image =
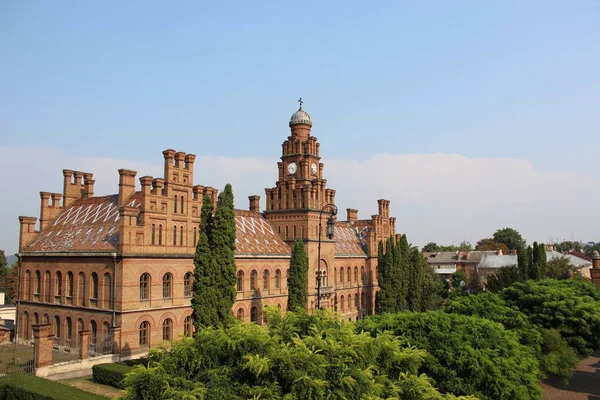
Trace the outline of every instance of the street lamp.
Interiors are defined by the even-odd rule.
[[[334,235],[334,216],[337,215],[338,209],[334,204],[326,204],[320,211],[319,218],[318,241],[318,263],[316,275],[317,281],[317,309],[320,309],[321,289],[322,272],[321,269],[321,247],[322,225],[322,216],[324,211],[328,210],[329,214],[330,214],[327,220],[326,232],[329,240],[333,239]]]

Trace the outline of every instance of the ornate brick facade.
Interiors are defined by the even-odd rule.
[[[41,192],[40,225],[36,231],[36,217],[20,217],[20,280],[18,322],[18,335],[21,340],[33,340],[32,324],[50,324],[55,345],[77,347],[79,332],[89,331],[90,341],[95,346],[108,339],[117,345],[114,350],[130,354],[192,332],[190,301],[193,275],[193,260],[203,196],[208,195],[216,202],[217,189],[193,184],[195,155],[167,149],[163,152],[164,177],[143,176],[139,178],[141,190],[135,191],[136,171],[120,169],[118,194],[100,197],[94,196],[94,182],[92,173],[64,170],[63,194]],[[287,277],[291,245],[295,239],[303,239],[309,259],[309,309],[314,309],[316,302],[316,281],[318,237],[321,207],[335,201],[335,190],[326,188],[318,141],[311,133],[312,120],[301,107],[290,120],[291,136],[283,143],[276,187],[266,190],[266,212],[260,213],[259,196],[249,196],[249,210],[236,210],[237,243],[236,254],[238,294],[232,312],[240,319],[262,323],[264,305],[271,305],[285,310],[287,301]],[[376,288],[377,242],[395,233],[395,218],[389,216],[389,200],[378,200],[379,213],[366,220],[357,220],[357,210],[347,209],[347,221],[336,221],[334,239],[328,239],[323,228],[321,240],[322,295],[321,306],[333,308],[344,318],[353,320],[373,313]]]

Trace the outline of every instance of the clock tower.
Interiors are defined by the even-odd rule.
[[[316,304],[316,274],[318,263],[319,224],[322,223],[321,236],[321,269],[324,273],[321,291],[326,297],[320,301],[322,306],[333,306],[326,294],[333,291],[333,276],[328,277],[333,274],[335,257],[334,240],[327,238],[326,225],[329,214],[326,210],[320,219],[320,212],[326,204],[335,204],[335,190],[326,188],[326,181],[323,177],[324,165],[321,161],[319,144],[316,137],[311,135],[312,123],[311,116],[302,108],[303,100],[299,99],[300,107],[292,116],[289,123],[291,134],[283,143],[281,160],[278,164],[278,179],[274,188],[266,189],[266,207],[265,216],[286,243],[292,246],[296,239],[303,240],[309,259],[309,274],[308,278],[309,310]]]

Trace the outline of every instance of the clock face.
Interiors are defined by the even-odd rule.
[[[311,169],[312,174],[315,174],[316,176],[317,172],[317,166],[314,162],[313,164],[312,162]]]
[[[293,163],[288,164],[288,173],[291,174],[295,174],[297,170],[297,166],[296,163],[292,162]]]

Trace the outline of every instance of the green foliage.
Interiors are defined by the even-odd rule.
[[[580,252],[584,250],[584,249],[581,243],[577,242],[569,241],[564,241],[559,244],[556,245],[556,251],[562,253],[566,252],[575,251]]]
[[[493,292],[499,292],[504,289],[512,285],[517,282],[521,282],[521,274],[519,268],[514,265],[500,268],[496,274],[492,275],[487,278],[486,288]]]
[[[106,397],[83,391],[60,383],[29,375],[23,374],[7,375],[0,378],[0,399],[7,400],[82,400],[106,400]]]
[[[551,375],[562,378],[562,382],[566,385],[572,376],[579,360],[576,350],[570,347],[567,341],[562,337],[558,331],[541,328],[539,328],[542,338],[542,349],[540,359],[540,368],[546,376]]]
[[[307,307],[308,297],[307,291],[308,267],[308,258],[304,248],[303,240],[297,239],[293,245],[290,261],[290,268],[287,280],[288,280],[288,300],[287,309],[291,311],[296,309],[298,307],[305,311]]]
[[[573,276],[581,276],[581,271],[576,267],[572,265],[570,261],[567,257],[562,256],[554,258],[547,262],[546,274],[547,278],[554,279],[566,279],[569,275],[569,271],[571,271]]]
[[[509,254],[510,251],[506,244],[497,242],[491,238],[483,238],[477,242],[475,249],[479,251],[502,250],[504,254]]]
[[[207,328],[199,330],[193,338],[179,340],[171,349],[151,352],[148,368],[138,367],[125,378],[126,393],[124,400],[193,399],[246,399],[250,398],[271,399],[379,399],[396,398],[420,400],[456,398],[440,394],[426,377],[416,375],[426,355],[424,351],[411,348],[405,348],[399,338],[389,334],[382,334],[375,337],[356,331],[351,323],[341,321],[331,312],[323,310],[310,315],[303,311],[289,312],[283,317],[275,310],[267,310],[269,323],[268,328],[239,322],[227,328]]]
[[[122,382],[126,374],[130,372],[134,368],[123,364],[115,363],[108,363],[106,364],[100,364],[92,366],[92,373],[94,381],[98,383],[107,385],[122,389]]]
[[[594,351],[600,348],[600,293],[594,284],[581,279],[567,280],[549,280],[531,281],[516,283],[502,291],[501,295],[508,305],[516,307],[527,316],[532,323],[546,329],[556,330],[579,355],[583,357],[589,356]]]
[[[199,227],[200,236],[196,248],[194,259],[194,271],[193,294],[191,302],[193,312],[192,316],[196,331],[202,326],[224,326],[232,323],[234,319],[231,311],[236,295],[236,270],[234,253],[236,236],[234,204],[233,194],[231,185],[227,184],[224,190],[219,194],[216,210],[213,217],[213,205],[210,197],[204,196]]]
[[[522,237],[519,232],[511,228],[507,227],[496,231],[493,236],[493,240],[498,243],[502,243],[506,245],[509,250],[517,249],[521,246],[525,246],[525,241]]]
[[[468,251],[472,251],[473,247],[471,243],[467,241],[462,241],[458,246],[454,245],[440,246],[433,242],[430,242],[425,245],[422,250],[424,252],[445,252]]]
[[[594,250],[600,252],[600,243],[597,243],[593,245],[586,245],[583,250],[585,254],[589,257],[593,257]]]
[[[474,395],[482,399],[541,399],[541,390],[539,384],[539,376],[538,361],[529,348],[519,343],[517,335],[507,330],[500,324],[478,317],[438,312],[388,314],[376,316],[357,322],[357,329],[379,335],[390,332],[406,340],[408,344],[427,351],[427,358],[418,371],[433,378],[441,392],[463,395]]]
[[[422,249],[422,252],[434,252],[439,251],[439,247],[436,243],[432,242],[428,242]]]
[[[10,277],[12,269],[8,266],[7,261],[4,250],[0,250],[0,291],[6,292],[6,302],[11,304],[12,300],[12,295],[10,286]]]
[[[517,266],[519,274],[519,281],[524,281],[528,279],[529,273],[529,266],[530,262],[528,258],[529,253],[527,249],[523,246],[519,246],[517,249]]]

